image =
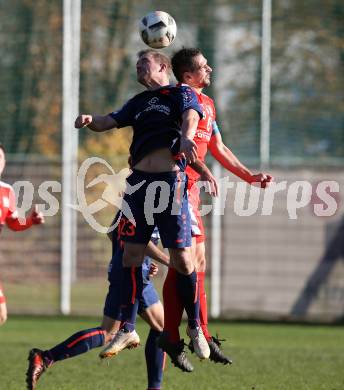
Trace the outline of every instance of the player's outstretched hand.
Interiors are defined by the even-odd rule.
[[[88,126],[91,122],[92,124],[93,119],[92,115],[84,114],[82,114],[78,116],[75,121],[75,128],[79,128],[78,129]]]
[[[264,173],[260,173],[252,176],[253,178],[252,185],[258,186],[261,188],[265,188],[269,186],[273,181],[274,180],[272,176],[268,174]]]
[[[45,222],[43,214],[38,210],[38,206],[36,205],[35,205],[31,213],[31,217],[30,215],[33,224],[37,225],[42,224]]]
[[[156,264],[152,262],[151,261],[149,272],[149,276],[155,277],[153,276],[157,275],[159,269],[157,264]]]
[[[180,143],[180,152],[184,154],[186,159],[188,163],[194,163],[197,159],[197,147],[196,143],[192,140],[191,139],[182,137]]]

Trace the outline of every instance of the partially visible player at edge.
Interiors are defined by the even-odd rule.
[[[19,221],[18,213],[16,209],[15,193],[12,186],[0,180],[0,234],[4,225],[7,225],[12,231],[20,231],[28,229],[33,225],[38,225],[44,223],[44,218],[42,213],[38,212],[36,205],[28,218],[21,218]],[[7,313],[6,298],[0,282],[0,325],[5,323],[7,319]],[[5,154],[5,150],[2,144],[0,142],[0,179],[6,164]]]
[[[93,131],[100,132],[114,128],[133,126],[133,138],[130,150],[133,168],[132,173],[127,179],[127,188],[137,188],[135,192],[126,191],[123,200],[129,207],[135,221],[129,220],[127,215],[123,215],[121,222],[124,227],[121,234],[121,239],[124,243],[122,282],[121,292],[124,322],[116,337],[116,342],[123,346],[131,341],[134,332],[135,300],[132,299],[133,293],[140,294],[142,290],[142,273],[141,269],[144,252],[155,225],[159,229],[162,245],[169,250],[171,267],[176,268],[176,281],[188,318],[189,335],[196,353],[202,359],[208,358],[210,354],[209,346],[199,325],[199,304],[196,272],[191,256],[191,226],[186,187],[187,178],[184,172],[185,160],[192,163],[197,159],[197,147],[193,139],[200,118],[203,114],[193,90],[187,86],[178,87],[169,85],[171,67],[169,58],[162,54],[153,50],[146,50],[139,53],[136,68],[138,82],[145,86],[146,90],[130,99],[120,110],[104,116],[84,114],[78,116],[75,122],[75,128],[87,127]],[[152,225],[148,224],[145,205],[147,188],[158,181],[167,183],[169,190],[166,209],[162,212],[153,213],[153,206],[151,211],[154,221]],[[173,352],[172,359],[183,358],[183,346],[179,345]],[[177,202],[179,213],[172,212]],[[153,200],[161,202],[158,194]]]
[[[108,274],[109,287],[105,301],[102,322],[99,327],[79,331],[52,348],[45,351],[35,348],[29,352],[29,366],[26,374],[27,390],[35,390],[38,382],[43,373],[55,363],[67,359],[83,354],[92,349],[100,347],[109,343],[119,330],[122,319],[122,314],[120,304],[120,291],[123,248],[120,238],[120,232],[123,226],[118,226],[108,235],[112,242],[112,257],[109,265]],[[141,296],[137,297],[138,301],[138,312],[151,328],[147,338],[145,349],[148,383],[148,390],[159,390],[161,385],[163,375],[164,353],[157,345],[157,339],[161,334],[163,327],[163,307],[153,284],[149,277],[157,271],[157,266],[152,263],[151,258],[161,263],[168,266],[169,262],[169,257],[156,246],[159,239],[157,231],[154,231],[151,240],[147,246],[142,270],[143,276],[143,287]],[[135,330],[131,342],[124,347],[133,348],[141,342]],[[119,351],[113,351],[114,356]],[[115,218],[116,222],[120,213]]]
[[[241,163],[228,147],[223,143],[220,131],[216,123],[216,113],[213,100],[206,95],[202,93],[203,88],[209,86],[212,71],[201,51],[195,48],[184,48],[173,55],[171,62],[174,74],[180,85],[188,85],[192,87],[196,94],[204,115],[199,122],[194,139],[198,147],[197,151],[198,159],[204,161],[208,148],[216,160],[226,169],[250,184],[257,183],[264,189],[273,179],[271,175],[264,173],[253,174],[246,166]],[[226,364],[232,361],[224,355],[220,348],[220,341],[210,334],[208,327],[207,304],[204,282],[206,268],[204,227],[199,211],[200,200],[199,189],[196,184],[200,175],[189,166],[185,169],[188,176],[189,201],[196,215],[201,233],[193,242],[195,264],[199,289],[200,303],[200,320],[202,329],[210,348],[210,360]],[[181,304],[176,304],[177,289],[175,281],[175,272],[170,268],[164,284],[163,293],[165,312],[165,319],[164,336],[171,343],[178,343],[180,339],[178,328],[180,324],[183,308]],[[188,345],[192,351],[192,345]]]

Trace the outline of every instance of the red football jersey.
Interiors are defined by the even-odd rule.
[[[199,122],[194,139],[194,140],[198,147],[197,153],[199,159],[203,162],[205,158],[210,140],[213,134],[214,125],[216,117],[216,112],[213,100],[209,97],[203,93],[199,94],[196,93],[198,100],[203,112],[203,118]],[[199,178],[199,174],[195,171],[189,166],[187,166],[186,171],[190,183],[195,181]]]
[[[0,182],[0,229],[6,223],[6,219],[16,212],[16,208],[15,195],[13,188],[8,184],[1,181]]]

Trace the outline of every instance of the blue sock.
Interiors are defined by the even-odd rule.
[[[121,312],[122,328],[126,331],[132,332],[135,328],[138,306],[139,302],[137,297],[141,296],[143,287],[142,270],[142,266],[138,267],[123,267],[121,273]]]
[[[102,346],[104,343],[104,330],[99,327],[85,330],[79,331],[63,342],[57,345],[51,349],[44,352],[43,356],[47,359],[50,364],[53,362],[62,360],[82,354],[94,348]]]
[[[177,277],[176,281],[178,290],[182,301],[184,305],[188,318],[188,324],[190,328],[194,328],[199,325],[199,310],[200,306],[199,301],[199,297],[197,283],[197,274],[194,270],[191,274],[187,275],[182,274],[177,271]]]
[[[157,340],[162,333],[151,328],[146,342],[145,351],[146,362],[148,379],[148,389],[160,389],[161,384],[163,375],[164,353],[162,349],[157,346]]]

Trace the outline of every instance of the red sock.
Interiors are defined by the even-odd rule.
[[[163,289],[164,313],[164,332],[167,332],[169,341],[173,343],[177,343],[180,339],[179,328],[181,321],[184,308],[182,304],[177,290],[176,281],[176,269],[169,268],[164,284]]]
[[[209,340],[211,339],[211,336],[208,330],[208,321],[207,304],[207,300],[204,283],[205,276],[205,272],[197,272],[198,284],[199,288],[200,310],[200,321],[202,329],[203,332],[206,339]]]

